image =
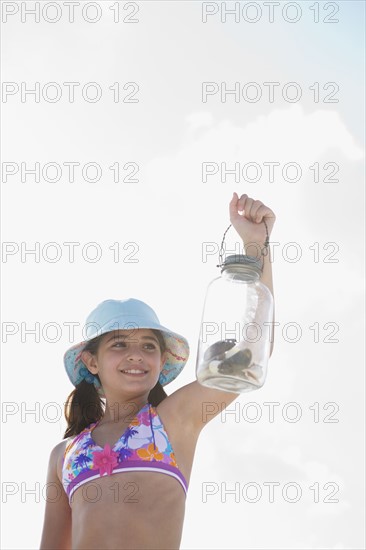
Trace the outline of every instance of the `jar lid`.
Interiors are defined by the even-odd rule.
[[[233,254],[226,257],[224,262],[222,266],[221,273],[225,271],[236,272],[244,271],[248,274],[254,275],[254,278],[257,279],[257,275],[260,277],[262,273],[261,264],[260,260],[255,257],[246,255],[237,254]]]

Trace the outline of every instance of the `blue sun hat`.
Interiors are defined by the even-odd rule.
[[[182,336],[161,325],[157,316],[153,309],[142,301],[132,298],[122,300],[109,299],[102,302],[87,316],[85,328],[89,331],[87,339],[69,348],[64,355],[64,365],[68,376],[73,385],[77,386],[83,379],[90,383],[94,383],[99,395],[105,397],[103,389],[97,378],[86,367],[81,358],[81,354],[88,342],[94,338],[103,334],[117,330],[129,330],[142,328],[159,330],[164,338],[166,346],[166,359],[158,380],[162,386],[171,382],[180,374],[188,359],[190,351],[188,341]]]

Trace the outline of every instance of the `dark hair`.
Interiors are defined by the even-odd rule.
[[[102,418],[104,411],[102,398],[100,397],[94,384],[88,383],[86,380],[82,380],[69,395],[66,401],[64,409],[64,414],[68,425],[64,434],[63,439],[79,434],[84,429],[92,423],[96,422]],[[154,388],[152,388],[148,396],[148,401],[152,406],[156,406],[168,396],[158,380]],[[83,349],[83,351],[88,351],[94,355],[97,353],[101,341],[105,334],[103,334],[89,341]],[[159,330],[151,329],[158,339],[161,355],[166,350],[166,346],[164,338]],[[99,382],[100,382],[99,376],[95,375]]]

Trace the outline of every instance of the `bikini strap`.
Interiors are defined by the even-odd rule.
[[[150,424],[151,430],[153,438],[154,444],[154,449],[156,449],[155,439],[154,435],[154,431],[152,423],[151,410],[151,405],[149,402],[149,408]]]

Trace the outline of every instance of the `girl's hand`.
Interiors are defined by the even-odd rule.
[[[233,226],[239,235],[244,244],[253,242],[263,246],[265,242],[267,234],[265,225],[262,222],[264,218],[268,228],[268,237],[270,235],[276,219],[274,212],[268,207],[264,205],[261,201],[253,199],[244,194],[239,198],[235,191],[230,202],[229,207],[230,220]],[[244,211],[243,214],[239,214],[239,211]]]

